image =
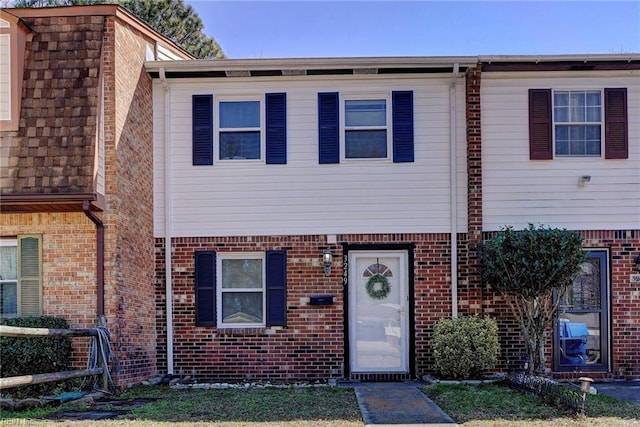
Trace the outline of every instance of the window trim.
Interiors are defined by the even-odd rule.
[[[553,159],[581,158],[602,158],[605,150],[605,121],[604,88],[580,89],[573,89],[551,88],[551,122]],[[570,98],[572,93],[579,93],[598,92],[600,95],[600,122],[592,122],[586,121],[586,116],[584,122],[573,122],[575,121],[560,122],[556,121],[556,110],[555,95],[560,92],[567,92]],[[557,125],[570,127],[573,126],[600,126],[600,147],[599,154],[586,154],[582,155],[576,154],[557,154],[557,144],[556,129]],[[567,107],[570,109],[570,105]]]
[[[340,162],[342,163],[370,161],[375,162],[391,162],[393,151],[393,127],[392,125],[393,121],[391,99],[391,92],[374,92],[360,93],[348,92],[339,94],[339,138]],[[347,131],[360,131],[376,130],[385,130],[386,134],[386,157],[346,157],[346,135]],[[385,126],[346,126],[346,105],[347,101],[366,101],[369,100],[385,100]]]
[[[215,279],[216,305],[216,322],[217,328],[223,329],[254,328],[262,328],[266,327],[267,321],[267,308],[266,263],[266,252],[218,252],[216,259],[216,275]],[[262,293],[262,322],[258,323],[232,323],[224,322],[223,317],[223,293],[228,292],[258,292],[256,288],[227,288],[223,290],[222,281],[222,262],[229,259],[241,260],[244,259],[260,259],[262,268],[262,287],[260,288]]]
[[[231,164],[246,163],[265,163],[266,151],[266,122],[265,99],[265,94],[259,95],[243,95],[239,96],[227,95],[219,95],[215,97],[214,102],[213,126],[214,130],[213,141],[214,139],[214,157],[219,164],[233,163]],[[220,138],[221,132],[257,132],[260,134],[259,141],[259,159],[225,159],[221,158]],[[225,128],[220,126],[220,104],[227,102],[259,102],[259,118],[260,122],[259,127]]]

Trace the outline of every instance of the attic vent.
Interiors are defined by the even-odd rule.
[[[261,77],[278,76],[282,76],[283,72],[280,70],[251,70],[249,74],[253,77]]]
[[[353,69],[317,69],[315,70],[307,70],[307,75],[315,76],[320,75],[349,75],[354,74],[354,73]]]
[[[570,70],[575,71],[580,71],[591,70],[595,69],[595,65],[571,65]]]

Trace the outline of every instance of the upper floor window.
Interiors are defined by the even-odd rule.
[[[245,159],[258,160],[261,158],[261,113],[260,101],[222,101],[218,103],[219,113],[219,160],[226,160]]]
[[[342,96],[337,92],[318,92],[318,155],[320,164],[333,164],[340,163],[341,159],[392,159],[394,163],[414,162],[414,136],[413,91],[392,91],[390,96],[369,95],[371,98]]]
[[[604,152],[605,159],[629,159],[628,140],[627,88],[605,88],[603,89],[573,90],[529,89],[529,144],[530,160],[546,160],[565,157],[601,157]]]
[[[24,62],[27,34],[31,31],[20,19],[0,8],[0,131],[18,131],[23,79]]]
[[[216,136],[216,156],[218,160],[264,160],[266,164],[287,164],[286,93],[266,93],[263,99],[216,99],[216,119],[214,124],[214,96],[210,95],[192,95],[192,144],[193,166],[214,164],[214,132]]]
[[[387,107],[387,99],[371,99],[369,100],[345,100],[344,108],[345,148],[345,159],[370,158],[388,158]]]
[[[601,156],[602,112],[602,101],[601,91],[597,91],[555,91],[553,99],[554,109],[555,156]]]

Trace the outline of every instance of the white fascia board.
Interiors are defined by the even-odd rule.
[[[358,57],[336,58],[292,58],[270,59],[223,59],[180,61],[149,61],[145,63],[146,70],[152,72],[164,67],[167,72],[186,71],[194,72],[219,70],[224,71],[253,70],[294,70],[303,69],[326,70],[343,68],[364,69],[370,69],[396,67],[407,68],[435,68],[449,66],[458,63],[462,67],[469,67],[477,65],[477,56],[447,57],[442,57]]]

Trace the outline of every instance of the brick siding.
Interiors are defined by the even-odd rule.
[[[345,371],[343,270],[341,264],[343,244],[415,244],[413,269],[414,273],[415,345],[415,369],[418,374],[426,372],[433,361],[429,344],[433,324],[438,318],[451,316],[449,244],[448,234],[377,234],[373,235],[338,235],[338,245],[331,245],[334,252],[334,265],[330,276],[325,278],[321,261],[321,252],[328,246],[323,236],[242,237],[220,238],[173,238],[173,289],[174,361],[176,374],[191,375],[200,380],[236,380],[255,379],[288,380],[301,379],[310,380],[342,377]],[[215,327],[195,327],[194,252],[198,250],[214,250],[219,252],[276,250],[287,249],[287,327],[239,330],[220,330]],[[158,320],[158,368],[166,371],[166,304],[164,278],[164,239],[156,239],[156,300]],[[306,299],[313,294],[332,294],[336,298],[332,306],[309,306]]]

